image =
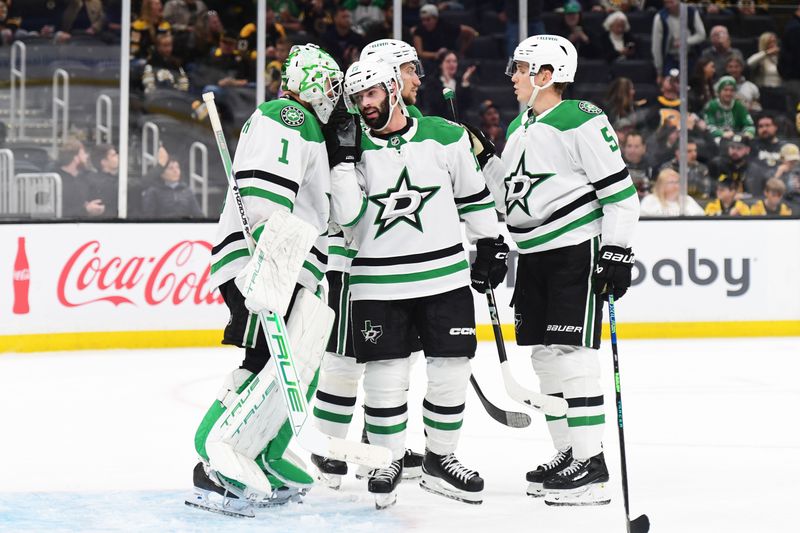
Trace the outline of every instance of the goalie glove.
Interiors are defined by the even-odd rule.
[[[492,141],[479,129],[467,123],[461,123],[467,132],[469,136],[472,146],[472,150],[482,170],[489,160],[489,159],[496,154],[496,150]]]
[[[478,240],[476,244],[477,252],[476,258],[472,264],[470,274],[472,287],[478,292],[482,294],[486,292],[487,287],[496,288],[504,279],[508,270],[506,262],[509,251],[509,248],[501,235],[495,239],[487,238]]]
[[[599,257],[593,275],[594,292],[607,300],[610,291],[614,296],[615,300],[620,298],[624,295],[631,284],[631,273],[635,258],[631,248],[624,248],[617,246],[605,245],[600,250]]]
[[[323,126],[323,129],[330,169],[341,163],[356,163],[360,161],[361,155],[361,128],[359,116],[349,113],[344,103],[344,99],[340,99],[330,117],[328,123]]]

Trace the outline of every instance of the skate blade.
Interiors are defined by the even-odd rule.
[[[291,502],[296,503],[302,503],[304,497],[308,490],[309,489],[301,489],[290,488],[286,489],[280,489],[274,490],[270,498],[259,501],[254,503],[255,508],[261,509],[264,508],[271,508],[284,506]]]
[[[610,496],[607,492],[605,481],[600,483],[592,483],[583,487],[567,490],[548,490],[545,496],[545,503],[550,506],[588,506],[605,505],[610,503]]]
[[[397,500],[397,495],[396,491],[389,493],[374,493],[375,499],[375,506],[377,510],[382,510],[390,507],[396,504]]]
[[[530,482],[527,489],[526,493],[529,497],[536,498],[542,498],[547,495],[547,491],[544,490],[542,483]]]
[[[423,472],[422,479],[419,484],[421,488],[429,492],[468,504],[477,505],[482,504],[482,491],[473,493],[452,488],[443,482],[438,478],[428,475]]]
[[[192,499],[185,500],[185,505],[210,512],[240,518],[254,518],[255,514],[252,504],[244,501],[226,498],[213,492],[215,496],[212,500],[210,497],[211,492],[202,491],[196,490]]]
[[[368,478],[370,473],[373,469],[363,465],[359,465],[355,475],[356,479],[361,480],[366,479]]]
[[[317,481],[324,486],[330,489],[334,490],[338,490],[341,488],[342,480],[342,475],[324,473],[315,466],[316,476]]]
[[[422,478],[422,467],[420,466],[418,467],[409,467],[411,468],[404,467],[402,475],[402,480],[416,480]]]

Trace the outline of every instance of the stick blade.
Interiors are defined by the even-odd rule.
[[[647,533],[650,528],[650,523],[649,518],[645,515],[641,515],[635,519],[628,522],[628,533]]]
[[[525,413],[506,411],[505,414],[505,425],[514,428],[524,428],[530,426],[531,422],[531,417]]]

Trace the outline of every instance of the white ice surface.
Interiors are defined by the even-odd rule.
[[[349,476],[338,493],[316,486],[303,503],[263,512],[254,520],[228,518],[185,507],[182,500],[190,494],[194,430],[217,391],[224,374],[241,362],[237,349],[189,349],[0,355],[0,531],[331,531],[382,532],[405,531],[509,533],[514,531],[595,533],[624,531],[610,344],[604,343],[602,351],[606,406],[605,451],[614,490],[610,506],[587,508],[553,508],[525,496],[525,472],[553,454],[543,419],[534,413],[530,429],[503,428],[487,416],[474,394],[469,392],[459,456],[465,465],[479,470],[486,481],[484,505],[472,506],[431,495],[409,481],[401,486],[396,507],[376,512],[364,484]],[[647,513],[654,532],[800,532],[796,506],[800,495],[800,434],[796,410],[800,402],[800,338],[772,339],[649,341],[619,340],[632,516]],[[506,409],[526,410],[505,397],[493,344],[481,343],[473,370],[489,398]],[[423,450],[420,407],[424,389],[424,363],[414,366],[410,395],[409,446]],[[509,345],[509,356],[521,382],[537,387],[526,350]],[[360,436],[361,417],[355,416],[350,438]]]

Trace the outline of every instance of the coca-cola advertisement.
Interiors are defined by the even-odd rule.
[[[0,292],[0,337],[67,332],[115,332],[148,331],[153,332],[222,330],[228,317],[227,310],[218,291],[209,285],[210,253],[216,224],[140,224],[56,224],[0,225],[0,245],[7,251],[0,265],[0,279],[6,279],[6,289]]]

